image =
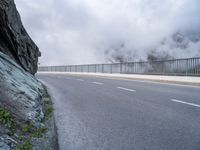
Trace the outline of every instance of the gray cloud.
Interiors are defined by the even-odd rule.
[[[21,14],[24,24],[31,36],[39,47],[42,53],[40,61],[42,65],[54,65],[73,64],[94,63],[98,63],[118,60],[119,57],[123,57],[123,59],[128,61],[146,59],[149,53],[154,52],[168,54],[177,58],[184,57],[191,57],[200,56],[200,0],[162,0],[125,0],[127,1],[118,0],[47,0],[39,1],[41,0],[16,0],[17,7]],[[177,38],[182,40],[177,42]]]

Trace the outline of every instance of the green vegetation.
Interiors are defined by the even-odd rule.
[[[47,118],[51,117],[52,113],[53,115],[53,110],[54,110],[52,106],[52,103],[51,98],[47,91],[47,89],[48,88],[44,87],[45,91],[44,92],[44,98],[45,110],[45,114],[44,112],[45,119],[49,119]]]
[[[33,149],[33,145],[31,144],[32,138],[42,138],[44,134],[47,130],[48,129],[44,127],[38,128],[38,129],[34,127],[34,125],[30,122],[19,124],[15,122],[15,119],[7,109],[0,106],[0,124],[2,125],[9,130],[9,131],[8,135],[12,137],[14,134],[18,135],[17,142],[18,140],[18,144],[15,148],[15,150],[31,150]],[[51,98],[46,89],[46,87],[44,87],[45,90],[43,95],[45,112],[44,113],[44,122],[49,118],[52,116],[54,108],[53,110],[53,108]]]
[[[53,107],[51,105],[47,105],[49,106],[45,106],[49,108],[46,108],[45,115],[44,113],[45,117],[45,118],[49,118],[53,113]]]
[[[0,107],[0,123],[2,124],[10,130],[11,131],[7,134],[12,135],[13,135],[16,129],[16,124],[10,112],[4,108]]]
[[[26,125],[23,129],[22,127],[22,132],[25,133],[31,133],[33,130],[34,126],[32,124],[28,123],[28,125]]]
[[[42,136],[47,130],[47,128],[40,128],[36,130],[32,133],[32,137],[41,138],[42,138]]]
[[[43,128],[34,129],[34,126],[32,124],[28,124],[28,125],[23,128],[22,127],[22,132],[25,134],[31,134],[28,136],[33,137],[41,138],[43,134],[47,131],[47,128],[41,127]]]
[[[27,137],[23,135],[19,137],[20,141],[22,141],[22,144],[21,144],[14,149],[17,150],[32,150],[32,146],[33,147],[31,143],[31,140],[33,137],[38,138],[42,138],[43,134],[47,131],[47,128],[41,128],[34,130],[34,128],[33,130],[34,126],[30,124],[26,124],[28,125],[23,128],[22,129],[23,134],[29,134],[28,137]]]
[[[47,87],[44,85],[43,84],[44,90],[44,97],[50,100],[51,98],[52,97],[48,94]]]
[[[23,143],[17,147],[16,146],[15,150],[32,150],[32,146],[30,138],[29,139],[24,141],[24,143]]]
[[[22,144],[17,147],[16,150],[32,150],[32,146],[31,141],[32,138],[42,138],[43,134],[47,131],[47,128],[43,127],[38,129],[35,129],[33,125],[31,123],[27,123],[27,125],[25,125],[22,129],[22,135],[20,139],[21,142],[22,140]],[[46,87],[44,87],[45,91],[44,92],[43,99],[44,97],[45,113],[44,111],[45,120],[49,118],[53,114],[53,110],[54,110],[52,106],[51,98],[46,89]],[[27,136],[29,137],[26,136],[24,135],[29,135]],[[28,140],[26,139],[28,138]],[[26,142],[23,142],[24,141]]]

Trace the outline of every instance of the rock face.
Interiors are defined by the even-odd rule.
[[[40,56],[40,54],[39,50],[35,44],[31,39],[27,33],[23,26],[20,18],[19,13],[18,13],[13,0],[0,0],[0,51],[9,56],[18,64],[24,69],[34,75],[37,71],[38,56]]]
[[[17,119],[18,120],[25,122],[30,122],[36,126],[40,126],[40,124],[44,116],[43,111],[43,105],[42,96],[43,88],[42,86],[34,76],[27,72],[7,56],[4,54],[0,52],[0,105],[5,107],[8,108]]]
[[[42,101],[42,86],[33,75],[37,72],[37,68],[38,58],[40,54],[39,50],[27,33],[23,26],[18,12],[16,8],[13,0],[1,0],[0,3],[0,105],[6,106],[18,120],[29,121],[36,125],[40,123],[43,118]]]
[[[32,146],[32,149],[39,150],[53,150],[57,148],[57,140],[55,124],[53,116],[47,118],[46,112],[47,112],[46,104],[44,100],[44,91],[46,91],[43,85],[36,79],[34,75],[37,71],[38,58],[40,54],[39,50],[27,33],[23,26],[19,15],[17,11],[13,0],[0,0],[0,113],[0,150],[7,150],[14,149],[19,146],[23,147],[23,143],[26,139],[26,146]],[[35,132],[38,136],[39,132],[45,134],[43,137],[33,137]],[[25,132],[29,128],[31,127],[30,131]],[[23,130],[24,127],[26,130]]]

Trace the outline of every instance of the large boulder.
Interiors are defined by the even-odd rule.
[[[37,71],[37,69],[38,57],[41,55],[39,49],[31,39],[24,28],[21,21],[19,13],[18,13],[15,5],[13,0],[0,0],[0,51],[9,56],[18,64],[24,69],[34,75]]]

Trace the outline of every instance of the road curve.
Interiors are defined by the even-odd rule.
[[[47,74],[37,74],[37,77],[47,85],[54,99],[55,114],[57,127],[58,127],[59,143],[61,150],[200,150],[200,88],[198,87],[174,85],[148,82],[146,82],[117,79],[109,79],[97,77],[75,75]]]

